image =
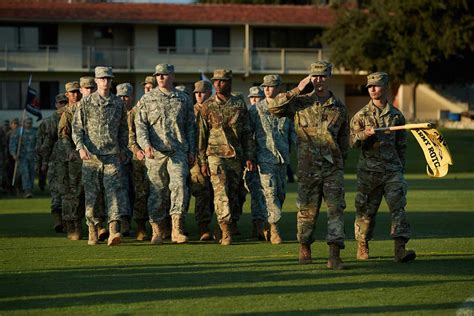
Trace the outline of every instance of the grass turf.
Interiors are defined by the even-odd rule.
[[[326,214],[323,210],[318,221],[316,236],[318,240],[313,246],[314,264],[303,266],[296,264],[298,246],[295,239],[296,218],[295,213],[296,186],[290,184],[281,225],[284,244],[276,246],[247,239],[250,233],[249,201],[246,206],[240,225],[243,236],[237,237],[235,245],[225,247],[197,241],[197,228],[191,213],[186,223],[192,240],[188,245],[174,245],[168,242],[161,246],[153,246],[126,237],[119,247],[88,246],[86,240],[75,242],[67,240],[64,235],[54,233],[51,227],[48,196],[42,195],[30,200],[10,198],[0,200],[0,315],[19,314],[121,314],[267,314],[363,314],[372,313],[395,314],[454,314],[460,310],[471,316],[474,309],[474,174],[469,159],[464,156],[472,150],[467,140],[473,134],[467,134],[456,142],[457,154],[453,149],[451,137],[447,137],[458,169],[466,172],[449,174],[446,178],[433,180],[422,174],[407,175],[409,185],[407,210],[415,234],[408,247],[417,250],[417,260],[408,264],[393,263],[393,242],[389,239],[390,217],[384,202],[379,212],[374,241],[370,242],[371,259],[365,262],[355,261],[356,244],[353,239],[354,201],[356,185],[355,176],[350,174],[346,176],[347,208],[345,217],[347,237],[346,249],[342,251],[342,257],[349,269],[342,271],[330,271],[325,268],[328,250],[324,240],[326,225]],[[424,170],[423,161],[411,161],[410,165],[417,164]],[[409,155],[417,156],[411,143]],[[417,147],[418,159],[422,159],[421,150]]]

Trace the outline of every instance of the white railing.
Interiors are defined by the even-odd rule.
[[[0,70],[7,71],[91,71],[95,66],[102,65],[112,66],[116,72],[149,72],[153,70],[155,65],[159,63],[169,63],[174,64],[177,72],[183,73],[200,71],[205,72],[212,72],[213,69],[222,68],[232,69],[235,73],[265,73],[272,72],[284,74],[289,73],[306,73],[311,62],[329,58],[328,50],[317,49],[263,48],[254,49],[250,51],[240,47],[214,48],[195,48],[187,51],[174,47],[143,47],[139,46],[131,47],[69,46],[58,46],[43,46],[33,50],[12,49],[7,47],[0,48]]]

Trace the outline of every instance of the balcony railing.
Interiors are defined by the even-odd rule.
[[[174,63],[177,73],[186,73],[199,71],[210,72],[217,68],[224,68],[231,69],[237,73],[293,73],[298,74],[307,72],[309,64],[317,60],[328,59],[329,55],[327,50],[316,49],[260,48],[249,51],[241,47],[213,48],[196,48],[185,51],[176,47],[143,47],[139,46],[131,47],[69,46],[42,46],[35,50],[12,50],[5,47],[0,50],[0,70],[7,71],[76,71],[80,72],[91,71],[95,66],[102,65],[112,66],[116,72],[146,73],[152,71],[157,63]]]

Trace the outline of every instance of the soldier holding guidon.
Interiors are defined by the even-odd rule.
[[[369,257],[369,246],[368,242],[372,239],[375,226],[375,220],[382,198],[385,197],[392,219],[391,236],[394,240],[394,261],[399,262],[407,262],[415,259],[416,255],[414,251],[404,249],[411,236],[411,228],[405,212],[407,186],[404,177],[406,142],[406,130],[399,130],[393,133],[386,133],[373,130],[377,128],[405,125],[405,119],[402,113],[387,101],[388,87],[388,75],[383,72],[376,72],[367,76],[367,87],[370,95],[371,101],[358,112],[354,116],[351,121],[351,143],[353,147],[360,149],[357,178],[358,188],[355,203],[356,208],[355,237],[358,243],[357,259],[366,261]]]

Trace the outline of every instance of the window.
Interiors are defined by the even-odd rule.
[[[0,102],[2,105],[1,109],[6,110],[20,110],[24,108],[26,100],[26,95],[28,83],[27,81],[0,81]],[[40,82],[32,82],[31,85],[38,93],[41,109],[55,109],[55,97],[59,92],[59,82],[55,81],[42,81]]]
[[[322,48],[321,39],[323,29],[314,29],[294,28],[288,29],[282,28],[278,29],[274,28],[255,28],[253,31],[253,46],[256,48]]]
[[[36,51],[47,48],[45,46],[53,46],[52,49],[56,49],[58,41],[58,30],[57,25],[51,24],[47,24],[43,25],[17,25],[13,26],[7,25],[0,25],[0,42],[5,44],[8,50]]]
[[[159,29],[158,36],[159,50],[163,52],[168,51],[180,53],[201,53],[221,51],[228,51],[230,46],[230,32],[229,28],[200,28],[178,27],[173,27],[161,26]]]

